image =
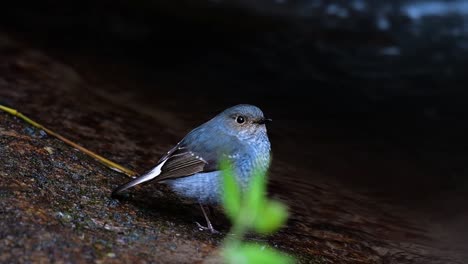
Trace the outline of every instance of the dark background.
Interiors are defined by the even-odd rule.
[[[235,102],[246,100],[258,102],[272,102],[281,109],[274,115],[283,118],[310,119],[334,117],[377,118],[405,117],[420,120],[428,118],[446,118],[452,120],[465,117],[464,110],[466,57],[468,41],[466,31],[466,2],[460,1],[328,1],[146,1],[135,3],[127,1],[17,1],[2,8],[2,24],[8,29],[34,39],[53,51],[62,49],[89,56],[100,56],[112,60],[129,63],[142,78],[164,79],[171,83],[178,82],[177,89],[170,91],[184,95],[216,96],[221,93]]]

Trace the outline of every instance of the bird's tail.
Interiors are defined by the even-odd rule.
[[[126,190],[139,184],[152,180],[158,176],[161,172],[161,168],[164,163],[163,161],[162,163],[157,166],[148,172],[134,179],[129,182],[118,187],[114,190],[113,189],[112,196],[113,196],[117,195]]]

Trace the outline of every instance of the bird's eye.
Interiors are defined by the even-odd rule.
[[[245,120],[243,116],[239,116],[236,118],[236,122],[240,124],[244,123]]]

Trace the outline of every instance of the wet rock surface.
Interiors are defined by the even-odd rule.
[[[127,180],[126,176],[112,171],[58,140],[47,135],[12,116],[2,113],[0,117],[0,148],[2,160],[0,164],[0,209],[0,228],[1,246],[0,263],[46,263],[50,262],[97,263],[199,263],[214,252],[220,238],[197,231],[190,215],[183,212],[183,208],[170,193],[159,199],[155,208],[150,201],[156,197],[154,192],[138,198],[128,197],[122,202],[110,198],[111,189]],[[130,167],[138,167],[138,149],[133,146],[138,140],[126,143],[126,137],[140,137],[125,129],[140,118],[129,113],[125,122],[122,116],[111,110],[113,105],[83,92],[87,84],[81,82],[71,69],[56,63],[41,55],[25,49],[10,49],[3,46],[1,50],[1,103],[18,106],[45,124],[60,127],[63,134],[76,135],[86,141],[89,147]],[[144,147],[149,137],[136,144]],[[123,155],[109,154],[119,148]],[[179,208],[177,213],[170,209],[164,213],[166,207]],[[109,131],[101,135],[100,130]],[[135,200],[134,205],[127,200]],[[172,138],[166,134],[164,138]]]
[[[0,143],[2,148],[1,179],[1,225],[0,232],[2,253],[0,257],[2,263],[55,262],[72,262],[76,263],[97,262],[111,263],[116,262],[183,262],[188,263],[199,262],[212,253],[217,244],[217,238],[198,233],[188,219],[182,221],[175,213],[173,218],[168,218],[156,208],[144,208],[144,201],[137,206],[141,209],[133,210],[132,204],[122,203],[109,197],[111,189],[122,181],[122,176],[103,167],[94,161],[53,138],[42,138],[25,133],[27,126],[15,118],[2,114],[0,118],[2,125]],[[158,202],[170,203],[164,198]]]

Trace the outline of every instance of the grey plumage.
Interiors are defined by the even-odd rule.
[[[214,204],[219,203],[222,183],[219,167],[219,161],[223,158],[227,159],[232,163],[238,182],[243,189],[247,186],[251,175],[254,169],[267,171],[270,163],[270,143],[268,138],[265,124],[267,120],[260,109],[256,106],[243,104],[228,108],[207,122],[194,129],[183,138],[179,143],[160,159],[153,169],[139,177],[115,189],[113,195],[123,192],[127,189],[144,182],[151,181],[159,182],[168,184],[178,195],[195,200],[203,204]]]

